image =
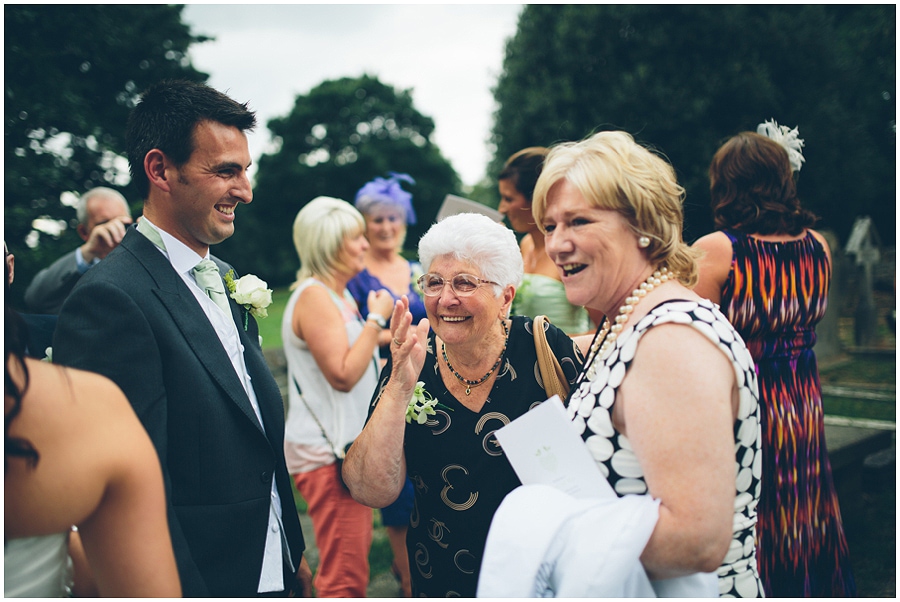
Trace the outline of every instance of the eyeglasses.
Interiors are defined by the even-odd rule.
[[[468,274],[458,274],[448,281],[439,275],[433,273],[429,273],[421,276],[417,281],[418,286],[426,296],[436,296],[442,293],[445,284],[449,284],[456,295],[465,297],[473,294],[480,285],[487,284],[500,286],[497,283],[481,279],[475,276]]]

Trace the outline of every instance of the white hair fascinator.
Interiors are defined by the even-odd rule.
[[[798,128],[791,129],[786,126],[779,126],[775,120],[769,120],[757,126],[757,133],[771,139],[784,147],[788,154],[791,167],[793,172],[799,172],[805,159],[802,154],[802,149],[804,142],[799,136]]]

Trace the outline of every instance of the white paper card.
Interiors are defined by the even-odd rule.
[[[496,222],[502,222],[503,216],[497,210],[480,203],[465,198],[450,194],[447,194],[437,215],[436,219],[437,223],[446,217],[462,213],[477,213],[485,215]]]
[[[577,498],[595,498],[616,497],[615,493],[593,459],[584,442],[574,430],[559,397],[555,395],[546,401],[495,432],[498,441],[520,480],[524,484],[543,484],[550,485]]]

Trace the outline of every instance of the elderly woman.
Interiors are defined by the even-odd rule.
[[[283,317],[282,336],[288,371],[289,404],[285,436],[285,458],[296,487],[307,503],[321,560],[314,582],[318,597],[365,597],[369,578],[368,554],[372,538],[372,510],[353,500],[341,481],[338,459],[362,429],[378,373],[378,337],[382,328],[375,320],[363,320],[346,288],[348,281],[363,269],[366,249],[365,224],[361,214],[346,201],[320,196],[301,208],[294,222],[293,235],[301,266]],[[372,292],[367,297],[370,318],[376,314],[387,315],[394,302],[385,291]]]
[[[398,496],[408,473],[415,485],[415,505],[407,540],[414,596],[474,596],[490,520],[505,495],[521,483],[492,434],[548,397],[537,377],[537,359],[530,319],[519,316],[509,318],[509,308],[522,277],[522,260],[513,232],[482,215],[462,214],[449,217],[430,228],[420,241],[419,257],[427,272],[418,280],[424,295],[428,318],[414,327],[406,298],[396,303],[392,317],[392,356],[385,367],[364,429],[347,454],[343,475],[356,501],[375,507],[387,505]],[[551,324],[546,337],[571,382],[581,366],[581,357],[570,338]]]
[[[762,592],[756,565],[754,541],[760,472],[757,388],[751,357],[737,333],[717,309],[690,289],[697,279],[696,253],[681,240],[683,190],[677,183],[673,167],[622,132],[601,132],[581,142],[559,145],[550,152],[534,192],[534,218],[545,233],[547,251],[559,269],[571,303],[601,310],[608,317],[594,339],[568,405],[569,415],[618,496],[648,493],[660,502],[658,521],[640,559],[650,579],[664,579],[692,573],[718,571],[720,595],[759,596]]]
[[[762,408],[763,482],[759,507],[758,544],[759,569],[768,597],[812,597],[853,596],[856,589],[825,441],[821,388],[814,349],[816,324],[824,316],[831,276],[831,256],[825,237],[811,229],[817,218],[800,205],[792,172],[802,165],[798,132],[771,122],[759,125],[759,133],[742,132],[729,139],[716,153],[710,165],[711,199],[716,224],[721,230],[699,239],[694,245],[707,253],[701,262],[697,292],[717,303],[747,343],[757,367]]]

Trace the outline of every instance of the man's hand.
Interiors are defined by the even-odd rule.
[[[132,223],[131,217],[118,217],[97,225],[90,232],[86,241],[81,247],[81,251],[85,262],[90,263],[96,258],[104,259],[109,253],[118,246],[125,234],[128,226]]]
[[[305,556],[301,556],[301,560],[296,575],[296,587],[298,588],[293,591],[293,596],[296,597],[312,598],[312,572]]]

